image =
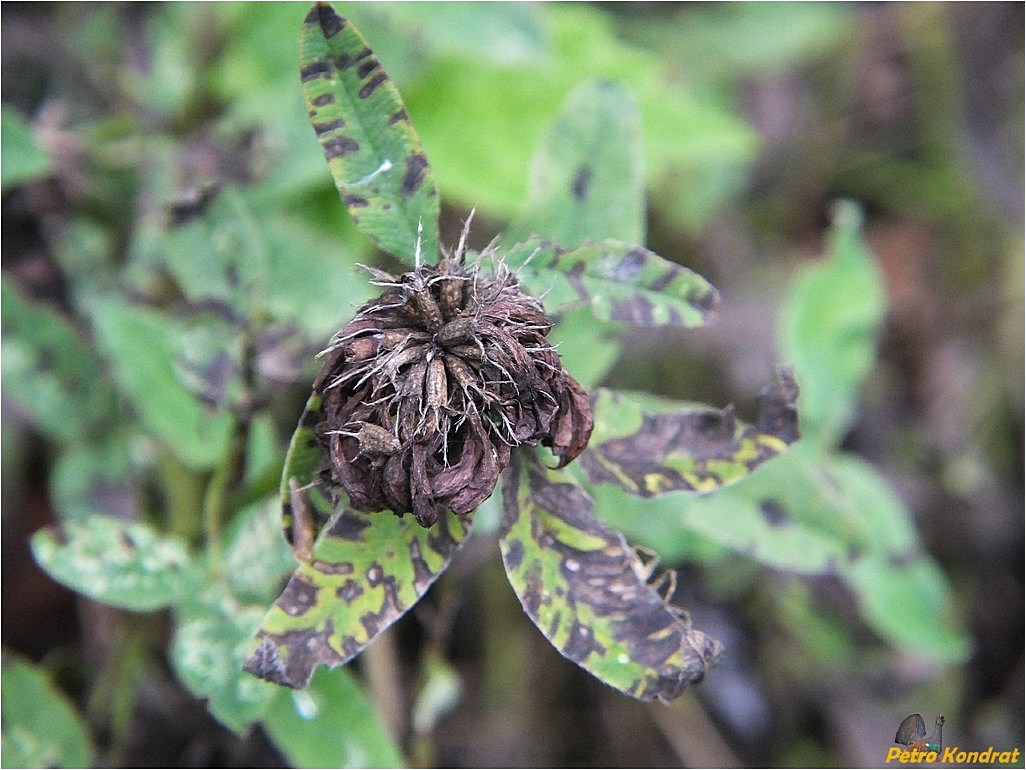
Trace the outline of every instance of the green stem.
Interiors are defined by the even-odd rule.
[[[197,512],[202,506],[204,474],[200,474],[184,465],[171,450],[164,447],[158,458],[158,466],[165,503],[166,528],[169,533],[191,542],[200,535],[201,530]]]
[[[256,355],[252,338],[247,334],[244,340],[242,364],[245,389],[242,407],[238,409],[231,439],[224,456],[215,468],[207,487],[203,503],[203,517],[208,556],[213,570],[219,573],[222,560],[222,525],[231,512],[231,504],[244,476],[247,450],[252,420],[252,395],[254,391]]]
[[[203,502],[203,519],[207,550],[211,566],[217,571],[221,567],[222,551],[222,523],[226,516],[229,491],[237,479],[239,467],[244,459],[248,433],[248,424],[241,422],[236,423],[227,451],[211,477],[207,487]]]

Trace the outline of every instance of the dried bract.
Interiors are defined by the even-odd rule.
[[[365,305],[333,338],[314,388],[322,394],[325,419],[316,432],[328,455],[331,475],[357,508],[373,511],[389,509],[400,516],[411,511],[421,525],[429,528],[446,509],[464,517],[490,496],[516,445],[547,445],[565,466],[585,448],[593,426],[590,404],[581,386],[568,374],[546,337],[552,325],[539,302],[524,292],[490,247],[466,264],[466,229],[454,254],[445,254],[436,266],[421,265],[397,278],[373,269],[374,282],[385,289],[381,296]],[[485,260],[495,267],[488,274],[481,269]]]

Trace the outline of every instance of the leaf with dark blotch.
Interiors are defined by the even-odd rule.
[[[41,529],[32,536],[31,547],[36,561],[54,580],[100,602],[132,611],[150,611],[177,604],[195,590],[198,577],[198,567],[189,556],[185,544],[177,538],[162,535],[146,524],[120,521],[104,516],[92,516],[80,521],[70,521],[58,527]]]
[[[361,513],[345,507],[321,533],[307,561],[302,561],[291,577],[285,589],[266,616],[257,634],[255,648],[244,666],[247,671],[265,680],[297,688],[304,688],[318,665],[339,666],[357,656],[372,640],[409,610],[443,571],[469,531],[470,522],[449,513],[429,529],[423,528],[410,516],[399,518],[389,512]]]
[[[239,734],[266,712],[277,693],[277,688],[246,675],[241,668],[248,650],[247,643],[263,614],[259,606],[240,602],[225,583],[215,580],[206,583],[183,599],[175,608],[175,630],[170,648],[169,660],[179,679],[194,696],[205,699],[210,714]]]
[[[231,435],[234,417],[226,411],[212,411],[184,380],[176,362],[186,341],[186,326],[168,313],[126,303],[114,295],[92,302],[90,308],[98,349],[110,363],[111,374],[121,392],[133,406],[143,427],[171,448],[184,464],[197,469],[213,466],[223,456]]]
[[[25,416],[49,438],[69,443],[81,436],[95,432],[95,426],[112,418],[114,403],[110,396],[111,387],[94,352],[86,345],[67,319],[49,309],[22,296],[13,286],[13,281],[5,276],[1,289],[3,342],[2,371],[5,403],[15,408],[14,412]]]
[[[652,413],[628,395],[600,389],[593,397],[595,428],[590,443],[580,459],[590,481],[616,483],[632,494],[649,497],[672,491],[708,492],[744,478],[762,464],[785,451],[799,436],[795,403],[799,389],[788,370],[782,368],[773,382],[760,395],[760,415],[757,427],[735,420],[733,406],[723,410],[697,409]]]
[[[567,246],[575,246],[589,239],[613,238],[632,243],[643,243],[645,238],[644,174],[640,138],[640,117],[638,107],[630,91],[620,84],[604,80],[594,80],[583,83],[572,91],[541,141],[532,161],[528,204],[502,237],[505,244],[511,244],[534,235],[543,235]]]
[[[547,638],[565,656],[607,684],[639,700],[670,700],[701,680],[720,654],[720,643],[692,627],[688,613],[667,603],[649,583],[650,571],[620,534],[604,526],[593,514],[593,504],[585,491],[559,472],[544,467],[534,454],[518,452],[503,481],[504,526],[500,544],[506,573],[527,614]]]
[[[363,37],[350,21],[336,14],[329,4],[319,3],[308,14],[303,24],[301,51],[301,81],[310,119],[321,145],[339,193],[359,228],[379,247],[405,261],[413,262],[419,225],[423,225],[423,253],[429,262],[438,254],[439,195],[423,147],[411,123],[399,93]]]
[[[503,255],[505,263],[536,296],[543,296],[547,312],[551,314],[567,308],[588,304],[599,319],[641,326],[664,326],[695,327],[705,324],[719,307],[719,295],[716,289],[703,278],[689,269],[671,262],[644,248],[613,240],[589,242],[570,251],[548,240],[531,239],[513,247]]]

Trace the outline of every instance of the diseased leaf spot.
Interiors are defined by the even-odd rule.
[[[888,564],[893,568],[897,570],[901,570],[910,566],[917,558],[915,553],[911,552],[905,552],[898,554],[890,554],[888,557]]]
[[[628,251],[618,263],[611,277],[617,281],[631,281],[642,272],[648,260],[648,253],[645,249],[635,248]],[[667,271],[672,274],[677,271]]]
[[[381,584],[385,575],[384,571],[380,564],[375,563],[367,570],[366,579],[371,586],[375,587]]]
[[[575,199],[582,200],[586,197],[592,177],[592,171],[590,167],[586,165],[582,165],[578,170],[574,178],[572,186],[572,192]]]
[[[336,137],[322,141],[322,145],[325,156],[329,161],[341,157],[355,153],[359,151],[360,147],[359,143],[348,137]]]
[[[314,123],[313,126],[318,135],[326,133],[343,128],[347,124],[343,118],[338,118],[326,123]]]
[[[319,60],[310,63],[302,67],[300,71],[301,81],[305,83],[322,76],[329,74],[331,70],[328,62]]]
[[[319,95],[312,100],[313,106],[321,107],[332,104],[336,101],[334,94],[329,92]]]
[[[406,170],[401,183],[401,188],[404,195],[412,195],[422,184],[426,175],[425,172],[429,165],[426,156],[420,152],[407,157]]]
[[[584,660],[593,652],[601,656],[605,654],[606,647],[596,640],[592,628],[575,621],[570,630],[570,636],[563,650],[564,654],[573,661],[580,662]]]
[[[294,575],[287,585],[278,602],[279,606],[289,615],[294,617],[303,615],[316,605],[317,588],[298,575]]]
[[[300,429],[312,429],[322,421],[323,421],[323,413],[318,409],[306,409],[301,416],[300,421]]]
[[[700,308],[704,314],[711,314],[718,309],[720,298],[718,291],[710,288],[709,290],[689,292],[687,299],[689,303]]]
[[[262,678],[272,681],[281,681],[285,675],[285,668],[279,657],[277,647],[269,638],[264,638],[245,665],[246,670]]]
[[[652,281],[649,285],[650,290],[654,292],[661,292],[668,288],[678,277],[681,271],[675,266],[671,266],[662,273],[659,277]]]
[[[514,571],[519,570],[525,553],[524,545],[520,540],[510,539],[506,543],[508,549],[504,557],[508,569]]]
[[[357,71],[357,76],[361,79],[368,77],[379,65],[377,58],[370,58],[358,64]]]
[[[765,519],[771,526],[778,527],[785,525],[789,522],[788,514],[781,504],[776,499],[766,499],[759,502],[759,508]]]
[[[430,584],[434,576],[433,572],[423,557],[419,540],[413,540],[409,545],[409,549],[410,561],[414,568],[414,582],[419,587],[425,587]]]
[[[358,207],[365,207],[369,205],[368,199],[358,195],[346,193],[342,197],[343,201],[347,207],[351,208]]]
[[[217,184],[210,184],[197,189],[191,189],[186,192],[177,200],[172,203],[169,208],[169,227],[175,227],[181,226],[204,215],[213,201],[218,195],[221,187]]]
[[[386,74],[379,69],[378,72],[369,80],[365,83],[358,93],[358,96],[362,99],[366,99],[383,83],[388,79]]]
[[[562,613],[558,611],[554,612],[548,628],[547,635],[549,639],[555,638],[559,630],[562,617]]]
[[[365,517],[357,516],[348,510],[336,519],[331,528],[331,535],[343,540],[356,541],[361,541],[364,530],[370,526],[371,522]]]
[[[355,580],[347,580],[336,592],[338,597],[343,601],[350,604],[364,593],[363,589]]]
[[[324,36],[329,39],[338,34],[346,25],[346,19],[338,15],[330,6],[323,4],[318,4],[307,17],[307,22],[312,24],[314,13],[318,14],[318,20]]]
[[[326,575],[345,575],[352,574],[355,570],[354,565],[350,562],[344,562],[334,563],[317,560],[311,563],[314,568],[318,571]]]
[[[373,56],[372,50],[365,47],[354,55],[347,53],[342,53],[336,60],[336,65],[339,70],[345,70],[369,57]]]
[[[393,125],[400,122],[408,121],[408,114],[405,108],[397,111],[390,116],[388,122],[389,125]]]
[[[374,638],[379,633],[386,628],[397,618],[403,614],[404,609],[399,601],[397,582],[394,576],[382,576],[381,582],[384,588],[385,596],[385,601],[379,613],[366,613],[360,617],[360,621],[366,630],[368,638]]]

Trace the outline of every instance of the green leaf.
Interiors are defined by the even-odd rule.
[[[187,201],[181,200],[169,204],[170,216],[161,210],[160,228],[155,234],[156,240],[148,246],[158,253],[187,298],[194,303],[210,300],[222,300],[243,317],[252,317],[261,311],[273,286],[268,284],[268,272],[272,258],[265,231],[266,223],[259,221],[245,196],[234,187],[200,189]]]
[[[886,307],[880,271],[861,234],[862,216],[855,202],[843,201],[836,204],[826,260],[807,268],[798,279],[782,312],[780,342],[784,358],[792,363],[803,390],[800,406],[805,433],[809,440],[822,445],[833,445],[842,437],[854,417],[859,386],[874,365],[879,330]]]
[[[152,210],[140,223],[131,248],[130,281],[143,291],[169,273],[191,304],[216,309],[230,320],[248,322],[251,327],[265,326],[270,322],[286,322],[300,326],[314,339],[324,339],[338,328],[346,307],[360,305],[372,291],[366,281],[354,280],[353,270],[361,252],[338,233],[315,227],[295,214],[283,213],[281,197],[262,184],[244,189],[233,185],[203,187],[192,195],[172,200],[173,191],[160,183],[159,174],[170,176],[183,161],[180,148],[165,148],[152,159],[160,171],[147,178],[147,197],[168,201],[165,206]]]
[[[98,347],[112,365],[112,373],[122,391],[128,396],[144,426],[170,446],[182,462],[193,468],[208,468],[223,456],[233,424],[233,417],[225,412],[212,412],[182,381],[182,373],[176,363],[188,338],[181,324],[158,312],[128,305],[113,297],[97,302],[92,312]]]
[[[298,691],[279,689],[270,709],[264,716],[263,725],[270,738],[293,767],[327,767],[392,768],[405,766],[400,754],[386,733],[367,699],[347,671],[319,671],[306,690]]]
[[[4,192],[23,183],[46,176],[51,170],[52,162],[49,156],[38,144],[32,134],[31,126],[20,114],[5,105],[0,112],[0,133],[3,137],[2,146],[2,158],[0,158],[0,185]]]
[[[719,293],[705,279],[687,268],[668,261],[647,249],[612,240],[586,244],[570,250],[550,241],[531,239],[503,253],[504,262],[536,296],[543,296],[546,309],[552,314],[588,303],[599,320],[620,322],[641,326],[672,326],[695,327],[706,323],[719,305]]]
[[[69,219],[49,243],[52,255],[59,267],[69,291],[69,301],[76,311],[86,308],[90,298],[117,287],[121,270],[121,249],[116,244],[118,236],[116,232],[85,216],[80,216]]]
[[[558,351],[565,368],[586,390],[597,386],[612,369],[620,356],[620,343],[618,339],[619,324],[597,322],[590,307],[564,310],[549,335],[550,342]]]
[[[2,740],[3,768],[30,767],[92,767],[94,757],[87,730],[82,719],[66,696],[52,684],[44,671],[26,661],[5,652],[0,673],[3,719]]]
[[[552,644],[565,656],[607,684],[639,700],[669,700],[681,695],[688,685],[699,683],[720,654],[720,643],[693,628],[686,612],[665,602],[649,583],[650,571],[621,536],[594,518],[592,500],[563,473],[545,468],[534,455],[516,454],[502,486],[506,521],[500,543],[506,573],[527,614]]]
[[[274,599],[280,588],[282,581],[296,566],[295,555],[281,536],[280,521],[280,501],[274,498],[247,506],[235,516],[226,535],[224,554],[224,573],[234,595],[267,604]]]
[[[643,152],[651,200],[662,206],[676,204],[691,228],[707,223],[709,216],[746,182],[746,166],[758,152],[758,135],[717,101],[690,86],[662,57],[624,42],[619,16],[583,3],[550,3],[537,6],[544,33],[541,52],[534,54],[535,43],[518,59],[498,61],[480,54],[478,40],[464,42],[463,50],[447,49],[444,55],[415,58],[406,77],[393,65],[407,104],[432,159],[438,181],[445,199],[476,207],[480,213],[507,219],[517,216],[524,207],[527,192],[526,173],[545,130],[573,89],[586,80],[601,79],[625,84],[636,98],[641,117]],[[416,49],[422,36],[419,29],[400,42],[405,50]],[[410,4],[398,4],[397,15]]]
[[[776,381],[765,388],[760,397],[760,414],[757,426],[750,426],[735,420],[733,406],[723,410],[695,409],[651,413],[636,400],[625,394],[601,390],[592,399],[596,427],[580,460],[592,483],[606,482],[619,484],[630,493],[649,498],[671,491],[709,492],[737,481],[786,450],[799,437],[795,402],[799,390],[788,372],[781,370]]]
[[[838,574],[851,586],[868,625],[891,643],[948,661],[963,660],[968,644],[963,630],[951,615],[953,597],[936,565],[922,550],[910,514],[870,465],[851,455],[824,456],[804,442],[740,482],[705,497],[672,492],[655,499],[641,500],[613,485],[600,485],[592,492],[601,518],[672,562],[687,556],[698,535],[769,567],[814,575]]]
[[[116,434],[108,434],[95,437],[94,441],[70,443],[64,447],[55,464],[49,483],[55,507],[62,521],[85,520],[93,516],[103,515],[127,519],[138,510],[138,491],[139,475],[123,436]]]
[[[209,711],[225,725],[239,733],[266,712],[275,696],[277,687],[244,674],[242,667],[251,647],[250,641],[265,611],[260,607],[241,603],[229,592],[226,583],[209,580],[202,589],[189,594],[176,609],[176,625],[170,651],[171,662],[177,675],[195,696],[207,699]]]
[[[438,256],[439,197],[426,156],[397,90],[362,36],[349,21],[337,15],[328,4],[317,4],[304,20],[301,49],[301,80],[310,118],[343,201],[361,230],[382,249],[409,263],[419,247],[430,263]],[[423,226],[422,240],[418,234],[418,227]]]
[[[822,472],[840,500],[858,512],[862,548],[849,551],[850,558],[840,563],[840,573],[858,597],[864,618],[881,635],[893,643],[946,661],[957,662],[965,660],[971,650],[971,644],[961,626],[962,619],[953,614],[954,598],[943,574],[935,562],[922,550],[911,514],[889,488],[884,478],[869,464],[854,455],[840,454],[831,457]]]
[[[654,550],[670,564],[694,557],[693,551],[701,540],[717,544],[770,567],[808,574],[822,574],[845,556],[846,548],[842,538],[816,523],[803,521],[794,510],[782,506],[781,495],[787,492],[785,499],[801,494],[804,488],[786,490],[778,484],[767,484],[765,480],[779,465],[787,463],[787,455],[741,482],[707,496],[681,492],[671,492],[656,498],[642,499],[615,485],[599,485],[592,490],[597,514],[604,521],[622,531],[631,539]]]
[[[845,565],[842,575],[857,597],[863,617],[883,637],[893,644],[946,662],[957,663],[965,661],[973,651],[973,644],[963,631],[957,629],[952,613],[953,599],[944,574],[933,560],[922,555],[905,560],[868,557]]]
[[[293,687],[305,687],[318,664],[340,666],[355,657],[377,636],[413,606],[444,569],[469,532],[469,523],[450,513],[429,530],[419,526],[412,517],[395,517],[391,512],[361,513],[344,507],[320,534],[308,561],[301,562],[283,592],[265,618],[257,636],[258,646],[246,664],[246,670],[267,680]]]
[[[152,611],[179,602],[187,593],[192,584],[191,563],[184,544],[173,538],[161,536],[149,526],[139,523],[128,523],[101,516],[94,516],[84,521],[70,521],[58,527],[39,530],[31,538],[31,547],[37,562],[52,578],[74,590],[98,601],[131,611]]]
[[[3,370],[4,398],[29,417],[33,424],[49,436],[60,441],[70,441],[112,416],[109,385],[104,379],[99,363],[67,320],[53,312],[22,297],[6,277],[0,285],[3,338],[2,366]]]
[[[569,247],[591,240],[613,239],[629,243],[643,243],[645,239],[643,166],[640,143],[640,118],[635,100],[623,86],[603,80],[585,82],[571,92],[540,144],[532,161],[527,206],[502,237],[508,245],[539,235]]]

